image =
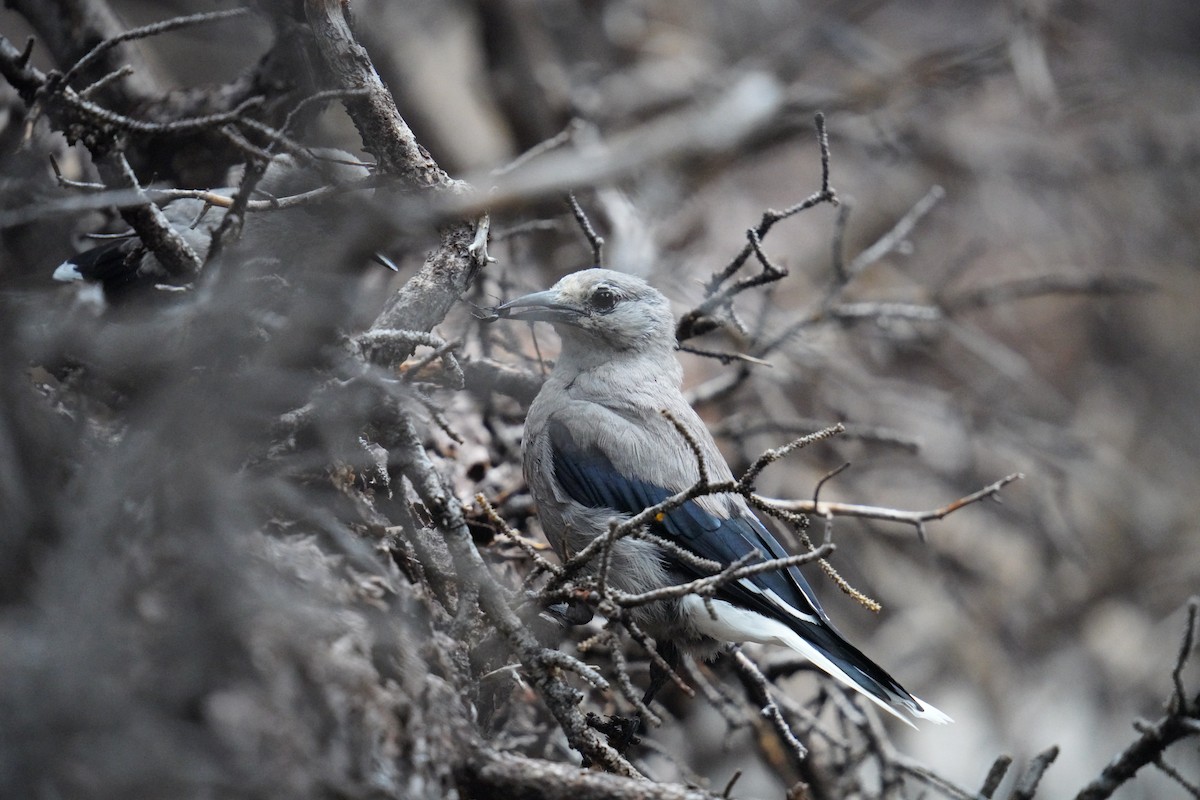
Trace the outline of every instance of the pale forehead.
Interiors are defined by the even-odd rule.
[[[590,269],[568,275],[559,281],[556,287],[559,291],[574,295],[581,295],[586,294],[596,287],[602,284],[618,289],[623,289],[633,294],[644,294],[650,287],[642,280],[634,276],[609,270],[599,269]]]

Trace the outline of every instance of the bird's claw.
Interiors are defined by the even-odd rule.
[[[630,747],[641,744],[641,739],[637,734],[643,730],[643,723],[639,715],[633,718],[616,715],[610,715],[606,719],[595,713],[589,712],[586,716],[587,725],[606,736],[609,745],[619,753],[624,755]]]

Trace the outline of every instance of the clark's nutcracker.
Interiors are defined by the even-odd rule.
[[[149,288],[170,278],[167,271],[131,231],[127,236],[83,251],[57,266],[52,279],[63,282],[84,281],[100,284],[108,301],[115,301],[140,288]],[[272,160],[257,186],[254,199],[270,198],[275,199],[303,193],[326,185],[351,183],[367,177],[371,172],[348,152],[329,148],[315,148],[309,151],[314,158],[304,163],[291,154],[280,154]],[[331,222],[320,217],[329,210],[323,202],[309,205],[247,214],[239,247],[249,253],[303,252],[307,246],[317,246],[330,235]],[[202,263],[206,260],[213,235],[224,219],[226,210],[195,198],[177,198],[165,204],[162,211],[169,224],[194,251]],[[234,168],[227,177],[228,186],[213,190],[217,194],[233,197],[242,178],[241,166]],[[386,257],[376,254],[375,260],[393,270],[397,269]]]
[[[602,269],[589,269],[565,276],[551,289],[515,299],[495,309],[496,317],[550,322],[562,339],[561,355],[532,405],[525,424],[524,469],[545,532],[560,558],[567,559],[607,531],[613,517],[628,517],[694,485],[699,477],[697,459],[688,443],[661,411],[666,408],[698,445],[712,481],[732,480],[732,474],[707,429],[680,392],[682,370],[675,354],[674,321],[667,298],[637,277]],[[905,721],[897,710],[942,724],[951,718],[913,695],[837,632],[799,569],[793,566],[724,584],[709,607],[696,595],[631,608],[632,618],[655,639],[664,656],[673,661],[679,648],[710,657],[725,642],[754,642],[787,646],[833,677]],[[755,550],[767,560],[788,555],[739,494],[701,496],[662,516],[649,530],[700,558],[727,565]],[[621,591],[636,593],[687,582],[707,573],[650,540],[627,537],[614,543],[607,580]],[[665,678],[660,673],[652,683],[650,697]]]

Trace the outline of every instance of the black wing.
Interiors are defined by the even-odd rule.
[[[786,624],[836,664],[846,676],[884,703],[898,703],[923,716],[926,712],[923,706],[884,670],[846,640],[835,630],[797,566],[761,573],[722,585],[715,596]],[[549,429],[555,477],[571,499],[589,508],[607,508],[625,514],[636,514],[687,487],[663,487],[621,472],[598,447],[580,447],[563,424],[551,419]],[[704,559],[728,564],[756,550],[765,558],[787,557],[783,548],[748,509],[741,515],[726,519],[711,513],[692,500],[650,525],[652,531]],[[702,577],[702,572],[667,553],[663,554],[683,576]]]
[[[607,508],[623,514],[635,514],[666,499],[687,487],[664,487],[621,473],[598,447],[580,447],[563,424],[553,419],[548,424],[556,479],[572,500],[590,508]],[[701,558],[727,565],[754,551],[764,559],[783,558],[789,555],[766,528],[749,512],[729,518],[712,514],[695,501],[688,501],[678,508],[666,513],[661,521],[651,524],[651,530]],[[769,571],[725,584],[718,592],[718,597],[792,625],[796,623],[795,612],[829,623],[827,617],[799,569],[794,566],[785,570]],[[673,568],[690,577],[705,577],[695,567],[677,559],[671,559]]]

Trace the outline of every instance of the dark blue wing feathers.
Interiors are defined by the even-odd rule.
[[[761,573],[747,579],[758,591],[746,587],[740,582],[726,583],[718,592],[717,597],[780,621],[798,632],[868,692],[887,701],[894,699],[912,708],[920,705],[897,681],[837,633],[797,567]],[[666,488],[618,471],[606,454],[594,447],[579,447],[565,426],[552,418],[549,428],[555,477],[571,499],[589,508],[607,508],[623,514],[636,514],[688,487]],[[713,514],[692,500],[665,514],[663,520],[650,526],[652,530],[704,559],[728,564],[757,549],[764,558],[786,558],[787,552],[750,512],[727,519]],[[679,559],[670,559],[677,572],[689,578],[702,577],[701,571]],[[810,623],[801,623],[777,601],[791,605],[798,612],[815,617]],[[768,593],[776,594],[778,601],[769,598]]]
[[[591,508],[610,508],[623,514],[636,514],[688,487],[668,488],[619,472],[606,455],[596,448],[581,448],[562,424],[552,419],[549,426],[554,471],[558,482],[574,501]],[[709,512],[697,502],[690,501],[664,515],[664,520],[649,527],[702,559],[728,564],[755,550],[765,559],[786,557],[787,553],[758,520],[750,515],[723,518]],[[801,613],[816,616],[827,622],[827,618],[798,569],[792,567],[786,570],[765,572],[749,577],[748,581],[763,592],[769,591]],[[737,582],[731,582],[722,587],[718,596],[791,625],[795,621],[777,603]],[[672,565],[687,577],[704,577],[692,566],[676,558]]]

